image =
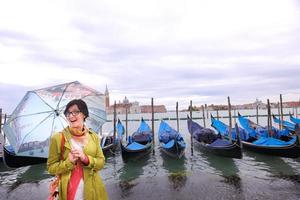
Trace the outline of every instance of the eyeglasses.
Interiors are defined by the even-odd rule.
[[[70,112],[66,112],[65,116],[68,117],[70,117],[70,115],[75,116],[80,115],[78,114],[82,111],[74,111]]]

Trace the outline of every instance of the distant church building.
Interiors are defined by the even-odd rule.
[[[127,112],[128,114],[133,113],[151,113],[152,109],[151,110],[151,105],[144,105],[140,106],[139,103],[140,102],[134,101],[135,102],[130,102],[126,96],[125,97],[122,102],[116,103],[116,113],[119,114],[125,114],[127,109]],[[107,114],[113,114],[114,110],[114,105],[110,105],[108,89],[106,85],[105,96],[105,105]],[[154,112],[157,113],[167,112],[167,111],[164,105],[154,105]]]
[[[106,84],[106,89],[104,94],[105,96],[105,108],[108,108],[110,104],[109,99],[109,94],[107,85]]]
[[[261,109],[266,107],[266,105],[262,103],[262,101],[257,98],[256,97],[256,101],[252,104],[255,105],[252,107],[257,108]]]

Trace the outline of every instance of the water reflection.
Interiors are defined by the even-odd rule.
[[[138,183],[134,181],[140,176],[143,175],[144,171],[144,166],[146,166],[149,162],[149,155],[138,160],[129,160],[126,162],[124,162],[123,167],[120,171],[119,182],[119,186],[121,190],[121,194],[122,198],[127,197],[131,195],[131,191]]]
[[[3,172],[13,170],[12,168],[8,168],[1,159],[0,164],[0,173]]]
[[[187,172],[185,164],[186,158],[185,156],[184,156],[179,159],[175,159],[168,156],[161,152],[161,156],[163,160],[162,167],[168,171],[168,179],[171,185],[174,190],[179,190],[183,187],[185,186],[187,179]]]
[[[28,170],[27,170],[22,174],[19,176],[19,180],[23,183],[30,182],[39,182],[39,181],[47,178],[52,177],[47,171],[46,166],[46,164],[37,164],[39,165],[35,165],[29,166]]]
[[[265,155],[253,152],[248,151],[244,153],[248,156],[254,158],[255,163],[260,167],[262,167],[264,171],[268,172],[269,174],[268,176],[270,177],[282,179],[295,182],[300,182],[300,177],[296,170],[284,161],[281,157]]]
[[[215,173],[219,175],[223,178],[223,182],[225,183],[233,186],[241,192],[242,188],[241,183],[241,179],[239,175],[239,170],[237,166],[234,161],[234,159],[215,155],[209,152],[203,152],[202,157],[203,159],[207,161],[208,165],[212,168],[213,168],[214,172]]]
[[[19,186],[25,183],[34,183],[38,184],[39,182],[40,181],[50,177],[46,170],[46,165],[44,164],[38,164],[40,165],[35,165],[23,167],[15,169],[9,169],[2,165],[0,165],[1,167],[0,168],[3,169],[7,169],[7,171],[0,172],[1,176],[1,177],[0,181],[1,185],[7,186],[9,191],[12,191]]]

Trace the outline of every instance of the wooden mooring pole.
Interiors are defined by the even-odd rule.
[[[192,134],[190,134],[191,146],[191,154],[193,157],[193,138]],[[190,100],[190,115],[191,121],[193,119],[192,116],[192,108],[193,110],[192,105],[192,100]]]
[[[153,149],[153,156],[155,153],[155,149],[154,146],[155,148],[155,144],[154,129],[154,100],[155,99],[151,98],[151,104],[152,118],[152,135]]]
[[[127,144],[128,138],[128,109],[126,106],[125,119],[125,130],[126,142]]]
[[[7,115],[5,113],[4,115],[4,119],[3,126],[5,124],[7,119]],[[6,140],[6,135],[3,131],[4,139],[4,143],[3,146],[5,144]]]
[[[5,144],[5,137],[2,137],[2,108],[0,108],[0,159],[2,159],[3,155],[3,148]]]
[[[234,114],[233,119],[235,125],[236,123],[236,115],[237,117],[236,113],[236,109],[234,109]]]
[[[280,129],[283,129],[283,114],[284,116],[283,109],[282,94],[280,94],[280,114],[281,112],[280,118],[281,120],[280,125]]]
[[[116,101],[114,102],[114,106],[113,121],[113,136],[115,142],[116,140]]]
[[[267,106],[268,120],[268,135],[269,137],[272,136],[272,132],[271,134],[272,128],[272,124],[271,115],[271,111],[269,99],[267,99]]]
[[[206,119],[209,119],[209,114],[207,104],[205,104],[206,115]]]
[[[228,95],[228,106],[229,120],[229,131],[228,135],[229,133],[229,138],[232,143],[232,123],[231,108],[230,98]]]
[[[177,126],[177,130],[179,133],[179,119],[178,106],[178,102],[176,102],[176,114]]]
[[[256,105],[256,123],[259,124],[259,105]]]
[[[277,102],[278,113],[278,117],[280,120],[281,117],[280,108],[280,104],[281,103]],[[279,126],[280,131],[282,128],[282,126],[280,125],[282,125],[280,121]]]
[[[2,133],[2,108],[0,108],[0,136]]]
[[[206,124],[205,115],[205,110],[203,105],[200,107],[202,107],[202,111],[203,121],[204,128],[206,128]]]

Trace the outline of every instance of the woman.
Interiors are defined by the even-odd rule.
[[[55,175],[60,175],[61,177],[59,187],[59,199],[64,200],[75,200],[79,199],[92,200],[106,200],[108,197],[103,183],[99,174],[99,170],[103,168],[105,160],[100,144],[99,139],[96,133],[86,127],[84,123],[89,114],[87,106],[83,100],[76,99],[69,102],[66,107],[64,114],[68,120],[69,126],[63,129],[62,132],[54,134],[51,138],[47,163],[47,168],[49,173]]]

